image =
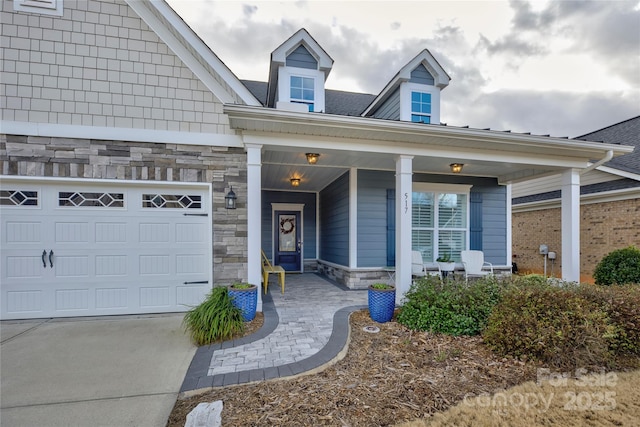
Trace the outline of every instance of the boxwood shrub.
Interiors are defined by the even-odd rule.
[[[640,284],[640,249],[631,246],[623,249],[614,250],[604,257],[596,267],[594,271],[594,275],[595,283],[600,285],[625,284]]]
[[[473,281],[468,284],[463,280],[449,280],[442,283],[437,277],[426,277],[416,281],[405,296],[405,302],[397,318],[398,322],[413,330],[427,331],[452,335],[477,335],[484,329],[487,319],[493,308],[500,299],[503,283],[492,277],[483,278]]]

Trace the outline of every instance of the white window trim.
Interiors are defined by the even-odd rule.
[[[414,181],[412,192],[415,193],[436,193],[461,194],[467,196],[466,219],[466,227],[463,229],[451,229],[454,231],[465,231],[465,247],[468,251],[470,244],[470,191],[473,185],[447,184],[421,183],[415,183]],[[439,231],[440,229],[437,225],[438,218],[437,205],[437,200],[434,199],[435,204],[433,233],[434,252],[433,250],[434,260],[437,258],[439,250],[438,243]]]
[[[63,0],[13,0],[14,11],[23,12],[36,13],[55,16],[63,16]]]
[[[431,124],[440,124],[440,89],[434,86],[408,82],[403,82],[400,87],[400,120],[411,122],[411,92],[418,92],[427,93],[431,94],[431,109],[430,120]]]
[[[314,79],[314,112],[325,112],[324,72],[317,70],[307,69],[288,66],[290,67],[280,67],[278,73],[278,97],[276,101],[288,102],[292,102],[290,98],[290,77],[293,76],[309,77]]]

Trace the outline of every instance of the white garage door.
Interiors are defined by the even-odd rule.
[[[210,185],[142,185],[138,183],[84,183],[76,181],[38,182],[5,177],[2,181],[0,196],[1,238],[1,269],[0,318],[7,319],[149,313],[184,311],[200,302],[211,287],[212,275]]]

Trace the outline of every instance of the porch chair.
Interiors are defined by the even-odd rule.
[[[427,275],[436,276],[442,279],[442,272],[438,263],[436,262],[425,262],[424,265],[425,272]]]
[[[268,290],[269,278],[271,273],[278,274],[281,287],[282,294],[284,294],[285,288],[285,271],[282,266],[276,265],[277,266],[272,266],[265,254],[263,250],[261,250],[262,260],[262,271],[264,287],[264,293],[266,294]]]
[[[493,267],[491,263],[484,261],[484,252],[477,250],[466,250],[461,252],[461,260],[463,265],[465,276],[465,280],[468,281],[469,277],[482,277],[493,274]],[[484,268],[490,269],[488,271]]]
[[[434,276],[442,277],[439,265],[436,263],[424,263],[421,252],[417,251],[412,251],[412,277],[423,277],[427,275]]]

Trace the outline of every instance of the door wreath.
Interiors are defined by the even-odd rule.
[[[294,222],[295,218],[283,218],[280,222],[280,233],[283,234],[288,234],[292,232],[294,228]]]

